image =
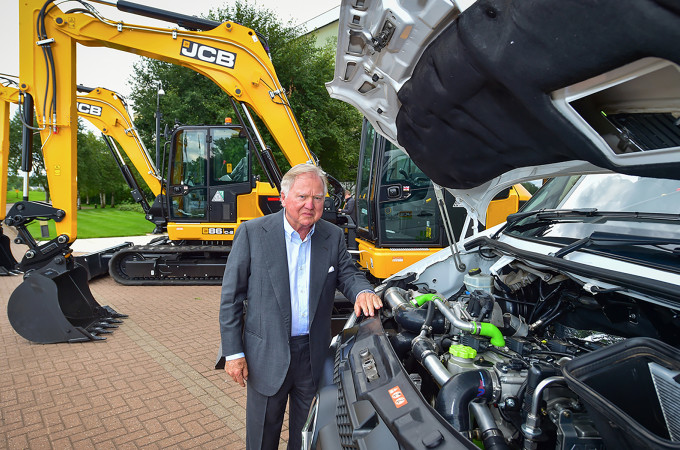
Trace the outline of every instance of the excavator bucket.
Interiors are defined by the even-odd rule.
[[[7,312],[10,323],[16,332],[29,341],[45,344],[49,343],[93,341],[107,339],[101,334],[108,334],[122,322],[120,318],[127,317],[106,306],[101,306],[93,297],[88,285],[88,271],[70,258],[55,261],[40,269],[27,273],[23,282],[12,293],[8,302]]]

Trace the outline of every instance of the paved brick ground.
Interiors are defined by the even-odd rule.
[[[0,448],[18,449],[67,448],[214,448],[245,449],[245,390],[233,382],[227,383],[225,372],[213,369],[219,342],[218,316],[219,287],[129,287],[118,285],[108,277],[92,281],[89,287],[97,301],[130,316],[106,341],[71,344],[38,345],[27,341],[14,332],[7,319],[6,306],[10,295],[22,280],[20,276],[0,277]],[[286,428],[285,423],[281,448],[285,448]]]

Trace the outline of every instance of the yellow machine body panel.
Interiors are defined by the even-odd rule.
[[[233,223],[210,223],[206,222],[196,223],[183,223],[169,222],[167,226],[168,238],[172,241],[190,240],[195,241],[199,240],[204,241],[233,241],[235,231],[241,223],[265,215],[259,205],[260,198],[278,199],[279,195],[278,191],[267,183],[257,182],[255,188],[248,194],[240,195],[237,210],[237,221]]]
[[[513,185],[509,190],[507,197],[494,199],[489,205],[486,216],[486,227],[489,228],[499,224],[505,222],[508,215],[517,212],[522,205],[531,198],[531,194],[520,184]]]
[[[359,258],[358,262],[361,267],[371,273],[372,276],[379,279],[385,279],[414,263],[441,250],[440,248],[381,248],[377,247],[372,243],[360,238],[356,238],[359,254]]]

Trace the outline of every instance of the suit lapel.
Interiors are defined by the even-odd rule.
[[[309,321],[310,327],[314,318],[320,299],[321,294],[325,285],[325,281],[328,275],[328,271],[330,267],[328,241],[329,235],[317,221],[316,229],[312,237],[311,255],[309,309]]]
[[[261,257],[265,258],[270,261],[269,268],[270,281],[282,314],[283,320],[288,334],[290,334],[291,326],[291,311],[290,288],[285,238],[283,226],[283,209],[281,212],[270,216],[272,220],[267,221],[263,224],[264,236],[262,242],[262,252]]]

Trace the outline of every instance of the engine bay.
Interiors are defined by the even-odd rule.
[[[436,421],[462,435],[468,442],[451,444],[451,438],[436,430],[442,441],[424,448],[467,448],[466,443],[497,449],[532,449],[679,448],[680,356],[678,349],[678,314],[670,308],[633,298],[620,287],[601,288],[541,266],[540,270],[525,262],[513,260],[492,276],[477,269],[468,271],[459,290],[447,297],[418,283],[413,275],[394,278],[381,288],[384,302],[379,318],[366,320],[354,329],[345,330],[336,346],[334,382],[340,387],[338,397],[346,411],[346,442],[341,448],[373,448],[358,438],[357,428],[367,427],[360,414],[352,420],[352,406],[368,399],[378,413],[370,430],[386,425],[399,448],[423,448],[422,443],[396,425],[405,417],[421,419],[409,429],[432,436],[426,425]],[[419,412],[391,411],[391,402],[381,403],[379,391],[392,398],[395,387],[410,406],[422,402]],[[360,340],[362,326],[373,331]],[[434,414],[427,420],[425,410]]]

